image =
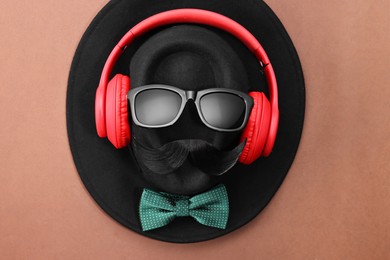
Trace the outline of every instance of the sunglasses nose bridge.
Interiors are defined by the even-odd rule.
[[[186,101],[190,100],[191,98],[194,102],[196,98],[196,93],[198,92],[194,91],[187,90],[186,92],[185,90],[187,100]]]

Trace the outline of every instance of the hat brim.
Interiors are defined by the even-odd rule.
[[[212,239],[228,233],[246,224],[260,213],[270,201],[282,183],[293,161],[298,148],[303,126],[305,106],[305,91],[303,74],[298,56],[292,42],[283,26],[277,17],[263,1],[207,0],[172,0],[168,1],[122,0],[113,0],[108,3],[94,19],[82,38],[75,54],[69,77],[67,99],[67,123],[70,146],[78,172],[86,188],[100,207],[119,223],[138,233],[159,240],[180,243],[196,242]],[[107,139],[98,138],[95,128],[94,107],[95,93],[103,66],[110,52],[122,36],[138,22],[156,13],[177,8],[197,8],[209,10],[228,16],[244,26],[259,40],[267,52],[273,65],[278,82],[279,92],[280,126],[274,150],[268,158],[261,158],[249,166],[237,165],[220,181],[227,187],[230,203],[230,214],[227,228],[223,230],[204,226],[189,218],[179,218],[163,228],[145,232],[141,228],[138,217],[139,199],[143,188],[149,185],[137,174],[129,174],[138,171],[128,149],[116,150]],[[129,61],[137,48],[143,42],[140,38],[118,62],[115,70],[127,74]]]

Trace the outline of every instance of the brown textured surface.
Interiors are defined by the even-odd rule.
[[[97,206],[82,184],[74,166],[67,139],[65,112],[65,104],[68,73],[74,52],[83,33],[92,19],[106,2],[101,0],[31,1],[22,0],[0,2],[0,166],[0,258],[21,259],[114,259],[252,259],[390,259],[390,79],[388,72],[390,68],[390,2],[386,0],[324,1],[297,0],[287,1],[268,0],[267,2],[280,18],[294,42],[300,56],[306,79],[307,105],[305,124],[302,140],[296,159],[284,183],[267,208],[250,224],[222,238],[197,244],[179,245],[151,240],[126,229],[114,221]]]

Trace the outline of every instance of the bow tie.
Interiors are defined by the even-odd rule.
[[[177,217],[183,217],[190,216],[200,223],[204,225],[218,228],[225,229],[228,220],[229,210],[229,204],[227,192],[224,185],[219,185],[208,191],[191,197],[186,196],[174,195],[152,191],[148,189],[144,189],[141,198],[139,209],[141,224],[143,231],[151,230],[165,226]]]

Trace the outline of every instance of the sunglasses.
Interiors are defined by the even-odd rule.
[[[183,111],[188,100],[192,99],[196,106],[201,121],[208,127],[214,130],[224,132],[232,132],[242,130],[246,125],[253,103],[253,99],[248,95],[242,92],[236,90],[221,88],[214,88],[197,91],[189,91],[166,85],[155,84],[138,87],[130,90],[127,97],[129,101],[132,118],[135,124],[142,127],[151,128],[160,128],[172,125],[179,119]]]

